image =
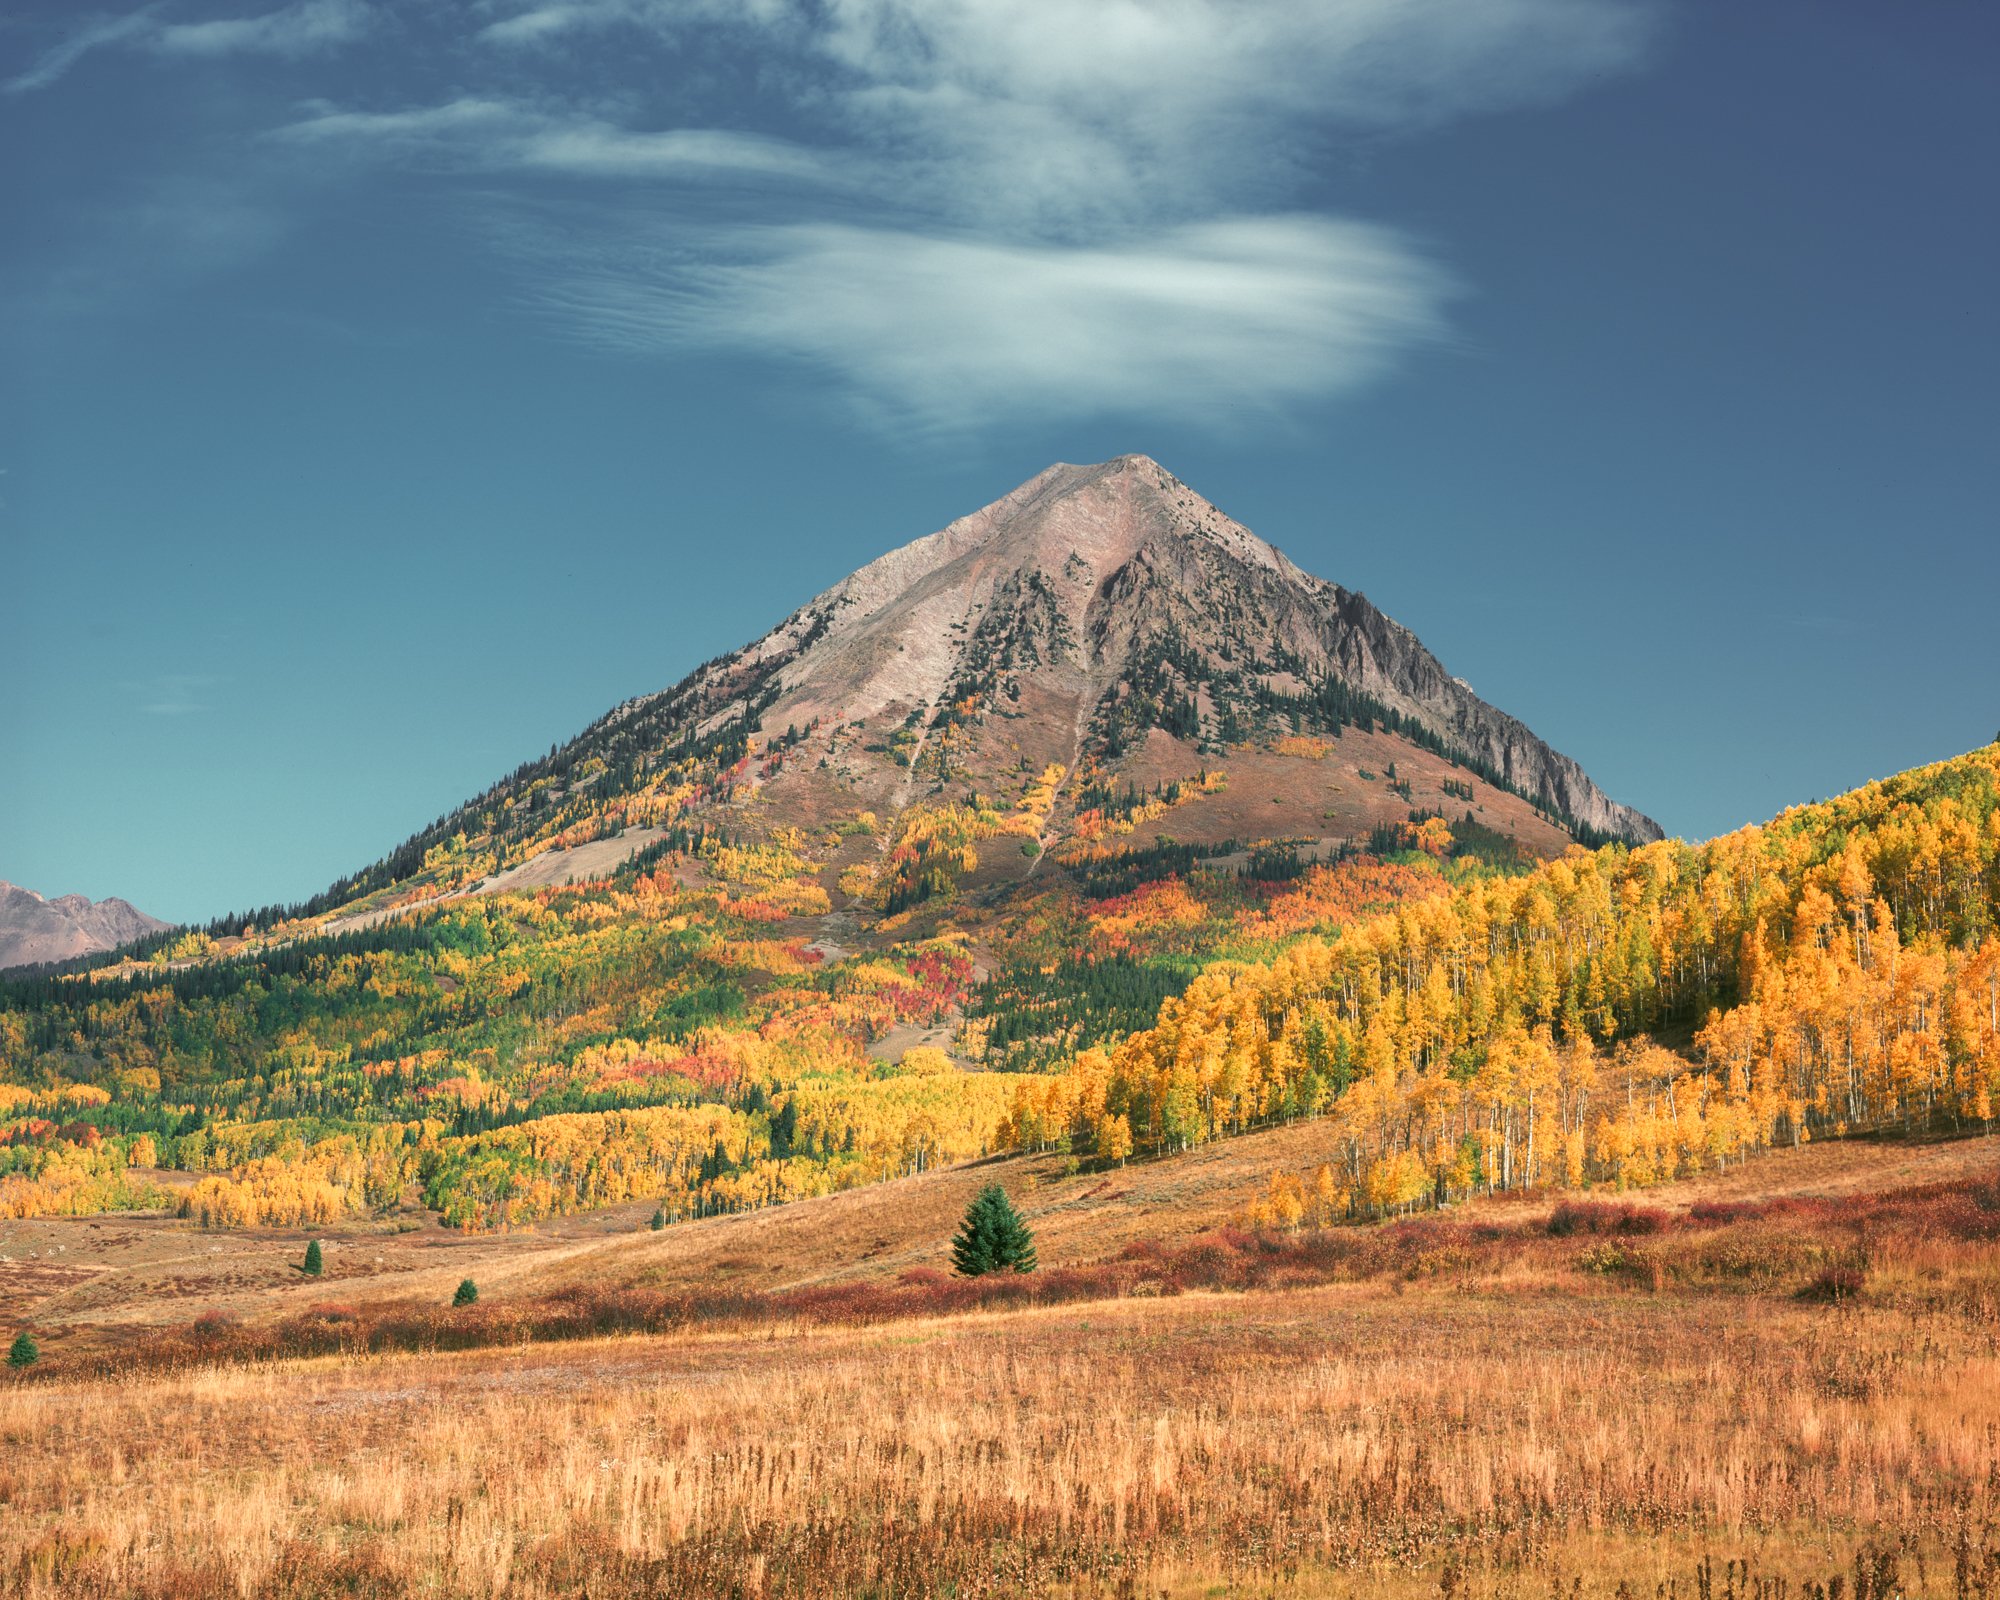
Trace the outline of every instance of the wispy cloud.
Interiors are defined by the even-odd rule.
[[[153,13],[158,7],[151,6],[121,17],[99,17],[86,22],[58,44],[48,50],[25,71],[5,81],[0,87],[8,94],[18,94],[43,89],[57,82],[80,60],[92,50],[126,41],[154,29]]]
[[[814,84],[804,103],[824,117],[829,134],[898,159],[900,191],[958,215],[1047,228],[1116,216],[1198,211],[1221,196],[1283,189],[1329,132],[1416,128],[1489,109],[1545,100],[1640,59],[1654,24],[1647,0],[1097,0],[840,0],[573,0],[529,6],[481,32],[517,57],[526,48],[570,47],[579,36],[616,30],[650,35],[678,51],[717,40],[796,71],[783,82]]]
[[[1379,374],[1402,349],[1441,336],[1449,280],[1391,231],[1304,215],[1192,223],[1100,248],[1008,243],[834,225],[773,229],[746,238],[754,253],[730,265],[684,260],[666,246],[612,245],[559,271],[535,296],[541,308],[596,345],[627,352],[717,346],[807,360],[850,384],[872,414],[894,427],[952,426],[1024,407],[1048,417],[1124,411],[1216,418],[1354,387]]]
[[[263,15],[171,25],[160,29],[151,46],[164,54],[208,57],[237,54],[297,57],[353,42],[370,32],[379,19],[373,8],[359,0],[301,0],[297,4]]]
[[[1258,411],[1353,389],[1442,336],[1450,279],[1415,239],[1353,219],[1303,213],[1301,198],[1344,142],[1413,134],[1455,118],[1552,99],[1643,60],[1657,18],[1653,0],[761,0],[478,0],[407,26],[427,47],[397,57],[394,100],[358,89],[301,107],[255,146],[294,179],[287,197],[391,167],[461,191],[505,245],[525,304],[578,340],[644,354],[719,348],[801,363],[873,418],[946,424],[1019,413]],[[112,43],[165,57],[303,56],[361,39],[388,16],[363,0],[303,0],[254,17],[162,24],[150,11],[83,29],[15,82],[33,88],[55,81],[83,52]]]
[[[57,82],[87,53],[110,45],[141,49],[161,55],[186,58],[258,55],[298,58],[363,38],[379,22],[379,14],[363,0],[300,0],[295,5],[257,16],[185,23],[161,22],[157,3],[122,16],[92,19],[44,54],[29,69],[0,85],[9,95],[43,89]]]
[[[434,106],[386,112],[361,112],[321,106],[306,118],[275,131],[273,138],[290,144],[344,150],[368,159],[388,155],[445,166],[530,169],[575,175],[700,181],[775,179],[826,182],[836,173],[817,152],[783,139],[734,130],[681,128],[653,131],[624,128],[584,115],[559,115],[507,100],[466,97]]]
[[[540,5],[484,26],[477,36],[486,43],[508,47],[532,46],[549,43],[578,32],[593,31],[644,13],[644,6],[616,7],[582,0],[582,3]]]
[[[306,118],[275,130],[272,137],[297,143],[329,145],[351,144],[378,152],[401,153],[426,151],[499,135],[512,136],[523,119],[523,112],[504,100],[464,97],[436,105],[395,111],[348,111],[322,103]]]
[[[698,127],[641,133],[604,115],[461,99],[413,112],[323,111],[285,136],[423,160],[561,174],[705,182],[807,180],[789,214],[718,223],[677,207],[671,228],[651,226],[647,210],[560,207],[555,226],[509,233],[530,304],[584,341],[629,352],[722,348],[805,362],[891,425],[964,422],[1003,413],[1182,412],[1265,409],[1355,388],[1441,335],[1449,279],[1410,238],[1354,221],[1298,215],[1292,198],[1329,143],[1550,98],[1641,59],[1654,19],[1645,0],[842,0],[558,0],[522,6],[477,35],[513,71],[531,60],[553,75],[606,48],[753,59],[781,102],[773,119],[810,128],[811,145]]]
[[[553,0],[530,0],[518,10],[477,30],[478,39],[487,44],[513,49],[564,45],[568,40],[623,28],[641,32],[675,34],[693,26],[721,22],[757,28],[795,27],[811,19],[802,0]],[[506,0],[488,9],[505,9]]]
[[[728,130],[686,128],[652,132],[621,129],[601,123],[587,122],[548,127],[526,140],[520,150],[523,164],[548,170],[612,176],[710,178],[783,178],[814,182],[834,181],[838,172],[813,151],[784,140]]]

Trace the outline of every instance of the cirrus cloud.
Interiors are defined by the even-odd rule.
[[[300,0],[289,7],[255,16],[183,23],[163,23],[158,2],[118,17],[92,18],[42,55],[31,67],[0,84],[9,95],[49,88],[91,51],[114,46],[142,49],[158,55],[187,59],[255,55],[301,58],[361,39],[379,23],[379,14],[364,0]]]
[[[213,57],[242,54],[300,57],[360,39],[376,25],[378,15],[362,0],[300,0],[297,4],[261,15],[162,26],[150,45],[162,54],[192,57]]]
[[[1658,18],[1655,0],[902,0],[474,0],[400,18],[395,100],[370,91],[371,77],[264,124],[251,140],[289,200],[395,170],[453,200],[448,217],[475,216],[517,274],[516,301],[579,342],[656,356],[719,350],[796,363],[871,419],[958,427],[1005,415],[1261,413],[1354,389],[1443,339],[1451,276],[1409,235],[1304,205],[1344,149],[1492,110],[1549,101],[1643,60]],[[44,88],[93,48],[143,48],[159,59],[303,58],[361,39],[386,19],[362,0],[299,0],[259,16],[165,23],[151,10],[85,26],[8,87]]]
[[[502,170],[513,168],[596,176],[659,179],[790,179],[818,182],[837,182],[837,172],[818,153],[789,141],[744,131],[708,128],[630,129],[584,115],[562,115],[504,99],[468,97],[433,106],[377,112],[318,107],[306,118],[273,131],[273,140],[294,145],[342,149],[363,161],[387,156],[439,166]]]

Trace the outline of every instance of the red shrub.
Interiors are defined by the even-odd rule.
[[[316,1321],[329,1325],[358,1323],[361,1319],[360,1312],[352,1305],[320,1304],[309,1308],[297,1321]]]
[[[1581,1200],[1560,1202],[1550,1216],[1546,1231],[1553,1237],[1566,1237],[1581,1233],[1632,1236],[1662,1233],[1673,1227],[1674,1220],[1670,1213],[1658,1208],[1597,1201]]]

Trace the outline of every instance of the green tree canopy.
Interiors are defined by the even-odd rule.
[[[305,1252],[302,1269],[305,1274],[313,1276],[321,1276],[323,1269],[323,1258],[321,1244],[317,1239],[309,1242]]]
[[[475,1281],[468,1278],[462,1281],[455,1292],[452,1303],[457,1308],[477,1303],[478,1291]]]
[[[1036,1268],[1036,1255],[1031,1232],[1010,1203],[1002,1187],[995,1182],[981,1191],[968,1209],[962,1225],[952,1242],[952,1260],[960,1275],[975,1276],[1006,1269],[1028,1273]]]
[[[7,1360],[9,1365],[17,1369],[24,1369],[36,1363],[40,1357],[39,1347],[32,1334],[24,1330],[17,1335],[10,1348]]]

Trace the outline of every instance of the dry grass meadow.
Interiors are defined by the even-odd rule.
[[[714,1263],[812,1235],[814,1206],[657,1235],[536,1246],[522,1272],[461,1319],[368,1295],[369,1280],[298,1288],[288,1308],[217,1318],[199,1338],[169,1319],[142,1345],[73,1340],[77,1356],[0,1385],[0,1591],[19,1596],[1142,1596],[1672,1596],[1676,1600],[1869,1600],[2000,1593],[2000,1149],[1972,1141],[1919,1148],[1830,1147],[1743,1168],[1724,1185],[1656,1192],[1639,1205],[1465,1207],[1454,1217],[1280,1240],[1160,1227],[1156,1244],[1107,1217],[1100,1255],[1088,1255],[1084,1179],[1051,1179],[1041,1210],[1058,1265],[980,1304],[907,1258],[974,1175],[948,1174],[905,1195],[908,1221],[874,1274],[729,1289]],[[857,1195],[827,1204],[819,1237],[842,1240],[855,1212],[872,1241],[891,1214]],[[1130,1174],[1130,1185],[1174,1183],[1165,1165]]]

